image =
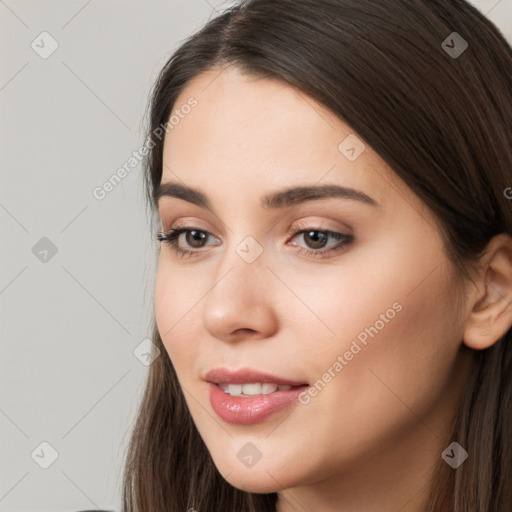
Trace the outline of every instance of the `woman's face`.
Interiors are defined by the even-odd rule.
[[[232,68],[204,73],[186,87],[175,105],[175,118],[165,138],[162,184],[173,183],[199,191],[207,199],[209,208],[193,202],[197,197],[162,195],[158,206],[164,232],[178,225],[189,230],[176,238],[178,248],[194,252],[181,258],[168,243],[162,242],[156,279],[155,308],[157,327],[177,373],[191,415],[219,471],[233,486],[259,493],[328,482],[343,477],[353,485],[360,474],[402,472],[406,478],[415,466],[422,474],[437,463],[446,445],[446,432],[469,365],[460,363],[464,318],[457,319],[456,296],[462,293],[431,213],[368,145],[364,148],[354,131],[313,99],[279,81],[249,77]],[[252,398],[230,396],[217,385],[232,377],[210,377],[217,384],[206,383],[207,373],[220,368],[232,371],[248,369],[306,385],[299,390],[275,389],[271,377],[241,375],[244,383],[267,383],[271,386],[245,386],[242,391],[260,395]],[[299,187],[324,187],[329,185],[346,194],[318,197],[312,192],[283,194],[265,204],[266,197]],[[242,392],[238,386],[227,388],[234,395]]]

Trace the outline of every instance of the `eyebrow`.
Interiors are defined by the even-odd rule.
[[[262,208],[267,209],[277,209],[297,205],[309,201],[330,198],[334,198],[354,200],[373,206],[380,206],[378,202],[363,192],[353,188],[341,186],[334,184],[322,184],[324,185],[297,186],[276,191],[262,197],[260,203]],[[206,195],[197,189],[175,182],[171,181],[158,185],[153,196],[155,203],[158,203],[162,197],[173,197],[181,199],[206,209],[212,209],[212,205]]]

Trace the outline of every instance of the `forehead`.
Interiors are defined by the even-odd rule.
[[[350,127],[323,105],[301,91],[280,80],[257,77],[245,74],[232,66],[227,68],[211,70],[198,76],[188,84],[177,99],[172,113],[179,122],[172,124],[164,142],[162,182],[179,179],[194,187],[206,190],[216,187],[213,193],[243,196],[243,191],[252,192],[281,188],[293,184],[310,185],[324,181],[365,190],[382,205],[390,200],[390,187],[404,187],[396,175],[368,145],[355,160],[348,159],[343,152],[347,141],[362,141]],[[192,97],[197,104],[191,109],[181,109]]]

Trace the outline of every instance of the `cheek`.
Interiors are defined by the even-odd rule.
[[[202,338],[194,335],[199,326],[200,304],[199,300],[201,296],[194,287],[190,285],[190,280],[185,273],[172,268],[166,256],[160,255],[155,281],[154,303],[155,321],[163,343],[179,375],[180,369],[195,359],[196,350],[190,340],[194,339],[198,340]]]
[[[347,358],[355,361],[354,353],[358,351],[357,360],[364,360],[363,352],[378,352],[380,345],[387,355],[400,356],[399,350],[402,343],[411,346],[411,338],[421,336],[421,331],[431,323],[435,326],[447,319],[446,308],[450,306],[449,286],[442,274],[443,261],[435,251],[428,255],[404,235],[401,239],[377,239],[371,243],[366,243],[362,249],[349,252],[330,268],[319,266],[307,269],[291,266],[287,269],[281,269],[280,277],[293,291],[279,308],[279,315],[293,327],[295,348],[300,347],[300,353],[315,374],[324,373],[339,356],[352,349]],[[445,313],[434,321],[437,311]],[[369,351],[371,345],[375,350]]]
[[[327,416],[325,411],[331,411],[328,416],[333,429],[326,439],[338,439],[340,431],[344,433],[343,444],[348,446],[389,440],[406,425],[411,427],[441,404],[451,377],[462,334],[461,326],[454,322],[455,315],[454,304],[455,282],[449,266],[441,252],[433,245],[430,254],[427,248],[418,253],[413,243],[409,242],[392,250],[381,244],[379,254],[371,268],[360,261],[361,267],[357,275],[347,271],[347,275],[361,277],[340,277],[343,286],[336,286],[328,295],[318,294],[317,299],[323,306],[323,319],[337,334],[327,343],[317,343],[313,349],[304,342],[304,361],[308,361],[316,391],[311,398],[309,418]]]

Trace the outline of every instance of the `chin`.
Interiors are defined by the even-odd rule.
[[[297,474],[292,474],[290,470],[290,465],[283,460],[274,459],[265,461],[263,457],[251,467],[247,467],[236,457],[227,459],[225,453],[217,458],[213,456],[214,463],[221,476],[231,485],[236,488],[246,492],[257,493],[261,494],[277,492],[287,488],[296,486],[301,480],[301,475]]]
[[[255,474],[254,469],[250,469],[243,471],[234,471],[225,478],[228,483],[234,487],[243,491],[260,494],[273,493],[281,490],[280,480],[278,476],[279,483],[267,473],[260,471]]]

